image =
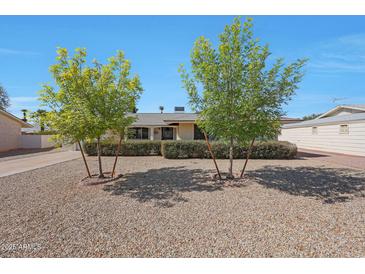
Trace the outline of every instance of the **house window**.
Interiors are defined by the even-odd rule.
[[[174,138],[174,131],[172,127],[162,127],[162,134],[161,139],[164,140],[173,140]]]
[[[317,135],[318,133],[318,128],[316,127],[312,127],[312,135]]]
[[[142,139],[148,139],[148,128],[130,128],[128,134],[129,139]]]
[[[338,133],[343,134],[347,134],[348,136],[349,132],[349,126],[347,125],[340,125],[340,132]]]
[[[204,135],[201,129],[195,124],[194,125],[194,140],[201,140],[205,139]]]

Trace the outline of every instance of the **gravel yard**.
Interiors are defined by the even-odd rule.
[[[247,179],[243,182],[221,184],[212,180],[213,164],[210,160],[168,160],[161,157],[121,157],[118,167],[126,176],[113,183],[94,186],[81,186],[78,181],[85,175],[82,159],[75,160],[6,177],[0,178],[0,253],[1,257],[365,257],[365,172],[330,163],[324,164],[312,157],[293,160],[253,160],[249,162]],[[114,158],[104,158],[104,169],[110,170]],[[225,171],[229,161],[219,160],[218,165]],[[238,159],[235,164],[237,174],[244,161]],[[96,171],[96,158],[89,158],[92,169]]]

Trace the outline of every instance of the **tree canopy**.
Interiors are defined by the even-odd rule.
[[[35,111],[30,113],[30,118],[32,122],[40,126],[40,130],[43,131],[44,131],[47,125],[46,120],[47,111],[43,109],[39,109]]]
[[[2,110],[6,110],[10,105],[9,97],[8,96],[7,92],[4,87],[0,84],[0,109]]]
[[[321,113],[314,113],[309,115],[303,116],[303,118],[301,119],[306,120],[311,120],[316,118],[320,116],[321,115],[323,114]]]
[[[288,65],[284,65],[283,58],[272,62],[268,60],[270,53],[268,45],[261,45],[258,39],[253,36],[253,28],[252,19],[248,18],[243,24],[238,16],[232,24],[225,27],[224,31],[219,37],[219,45],[215,49],[209,40],[203,36],[198,38],[194,44],[191,54],[191,69],[190,74],[182,65],[180,68],[183,84],[189,95],[189,102],[193,110],[199,113],[198,124],[206,133],[231,143],[229,177],[232,177],[233,151],[233,143],[247,144],[255,138],[262,136],[273,137],[278,133],[280,126],[280,118],[284,113],[282,106],[290,100],[303,76],[302,68],[307,60],[299,59]]]
[[[57,132],[59,137],[64,141],[73,142],[77,142],[87,139],[96,139],[98,144],[99,168],[100,175],[103,176],[100,157],[100,138],[109,130],[115,131],[120,135],[124,133],[125,128],[133,122],[133,118],[127,114],[135,107],[142,91],[140,81],[138,76],[130,76],[130,62],[124,58],[123,52],[118,51],[116,56],[108,59],[108,63],[104,65],[94,60],[91,66],[87,66],[86,59],[87,54],[85,49],[76,49],[76,53],[70,58],[67,49],[59,48],[57,51],[57,63],[51,66],[50,70],[56,83],[58,91],[49,85],[44,85],[40,93],[40,100],[51,110],[46,114],[51,128]]]

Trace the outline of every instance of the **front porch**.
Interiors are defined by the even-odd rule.
[[[152,127],[148,128],[149,132],[149,140],[177,140],[177,138],[178,126],[171,126],[167,127]]]
[[[129,132],[128,139],[133,140],[198,140],[203,139],[203,135],[197,126],[193,123],[176,123],[166,126],[155,126],[133,127],[129,128]]]

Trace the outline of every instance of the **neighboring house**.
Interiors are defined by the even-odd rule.
[[[33,126],[20,119],[15,116],[4,110],[0,110],[0,152],[6,151],[14,149],[21,148],[22,144],[21,137],[22,136],[21,129],[24,128],[30,128]]]
[[[321,115],[315,119],[286,125],[282,126],[281,134],[278,139],[291,142],[295,144],[300,148],[317,150],[354,155],[365,156],[365,105],[342,105],[336,107]]]
[[[298,118],[282,117],[281,118],[281,123],[282,125],[286,124],[297,123],[303,121],[302,119]]]
[[[198,114],[194,113],[186,113],[183,107],[175,107],[175,113],[139,113],[133,114],[137,117],[137,121],[133,123],[129,130],[130,132],[129,139],[156,140],[199,140],[204,139],[204,136],[200,129],[196,126],[196,121]],[[282,117],[282,123],[284,124],[301,121],[300,119]]]

